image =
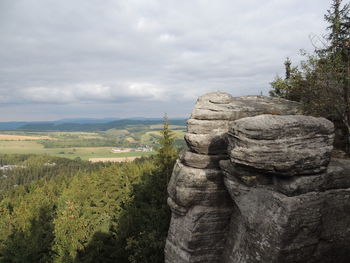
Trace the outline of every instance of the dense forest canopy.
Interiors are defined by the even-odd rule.
[[[165,120],[156,155],[151,157],[138,159],[130,163],[91,163],[77,159],[73,160],[55,157],[31,155],[0,155],[0,166],[9,168],[1,171],[0,190],[0,262],[7,262],[125,262],[163,262],[163,249],[170,218],[170,212],[166,202],[167,197],[166,188],[178,151],[173,146],[174,138]]]

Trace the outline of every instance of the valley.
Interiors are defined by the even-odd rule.
[[[124,125],[115,125],[120,126],[104,130],[99,130],[98,126],[94,131],[51,131],[30,130],[0,130],[0,154],[36,154],[53,156],[74,159],[79,158],[83,160],[100,161],[104,160],[115,161],[132,160],[136,157],[147,156],[155,154],[155,150],[158,145],[158,140],[162,126],[161,120],[157,122],[145,123],[141,121],[129,124],[125,121]],[[180,124],[168,126],[173,132],[175,139],[175,145],[178,147],[184,147],[183,134],[184,136],[185,126]],[[109,127],[105,123],[104,127]]]

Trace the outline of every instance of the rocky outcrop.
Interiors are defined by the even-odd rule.
[[[183,152],[176,164],[168,188],[168,203],[172,211],[172,217],[165,250],[166,256],[165,262],[219,262],[226,245],[226,237],[229,230],[229,224],[233,208],[233,203],[223,181],[223,174],[219,165],[220,160],[227,160],[228,131],[234,121],[243,117],[254,116],[265,113],[284,114],[296,113],[297,104],[283,100],[255,96],[239,97],[234,97],[226,93],[210,93],[199,97],[188,123],[187,131],[185,138],[189,149]]]
[[[232,123],[229,132],[229,152],[232,162],[258,169],[266,173],[282,175],[309,174],[319,173],[325,171],[329,162],[334,138],[334,127],[333,123],[325,119],[299,115],[292,116],[264,115],[254,117],[244,118]]]
[[[235,263],[273,262],[277,263],[350,262],[350,161],[330,158],[334,133],[332,123],[322,118],[297,115],[297,104],[283,100],[257,96],[235,97],[225,93],[209,93],[199,98],[188,122],[188,128],[185,138],[189,148],[181,154],[175,166],[168,188],[168,204],[173,212],[165,248],[165,262],[170,263],[202,262]]]
[[[235,204],[235,209],[232,214],[229,233],[221,262],[279,262],[283,263],[296,262],[325,262],[349,262],[350,256],[350,220],[349,216],[350,212],[350,161],[338,160],[332,160],[325,173],[310,175],[298,175],[291,177],[268,175],[252,170],[248,171],[244,168],[229,161],[222,161],[221,165],[225,175],[225,184]]]
[[[185,139],[190,150],[200,154],[221,154],[227,152],[227,140],[226,142],[227,133],[233,121],[246,117],[254,116],[262,114],[297,114],[297,103],[279,99],[260,96],[254,96],[234,97],[226,93],[215,92],[209,93],[199,97],[188,122],[187,131]]]

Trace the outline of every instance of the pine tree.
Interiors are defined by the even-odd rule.
[[[164,256],[163,252],[170,221],[170,210],[167,204],[167,185],[173,169],[178,153],[174,145],[174,136],[169,127],[169,121],[165,113],[161,136],[158,141],[160,146],[157,150],[157,154],[155,157],[155,163],[157,167],[152,173],[144,177],[142,181],[135,189],[134,208],[130,210],[128,221],[135,220],[134,227],[134,232],[127,240],[128,244],[126,248],[129,254],[129,262],[136,263],[141,262],[164,263]]]
[[[285,78],[286,80],[290,79],[291,73],[291,64],[292,64],[290,59],[288,58],[290,57],[287,57],[284,63],[285,67]]]
[[[350,54],[349,50],[350,30],[349,16],[350,8],[349,4],[342,5],[342,0],[333,0],[331,7],[327,12],[325,19],[330,25],[326,28],[330,31],[326,38],[329,42],[328,46],[324,49],[319,49],[320,57],[326,62],[322,65],[326,65],[327,75],[331,75],[326,79],[332,81],[333,83],[327,86],[327,94],[338,94],[337,101],[332,101],[338,104],[334,106],[344,127],[345,137],[345,148],[346,152],[350,153],[350,97],[349,99],[350,91]]]
[[[338,146],[342,147],[350,155],[350,54],[349,50],[350,46],[350,4],[343,4],[341,0],[332,0],[331,6],[324,17],[328,24],[327,33],[323,40],[324,46],[315,48],[314,54],[303,54],[307,60],[300,62],[300,68],[290,68],[290,64],[286,61],[285,65],[286,69],[286,79],[277,78],[271,84],[272,88],[270,95],[298,101],[300,101],[305,114],[326,117],[335,123],[337,129],[342,135],[336,137]]]
[[[326,48],[327,51],[333,53],[342,52],[345,48],[345,42],[347,42],[349,38],[349,30],[348,26],[349,12],[349,4],[342,5],[342,0],[333,0],[331,7],[327,12],[328,13],[324,16],[325,20],[329,25],[326,29],[331,32],[325,38],[330,42]]]
[[[160,146],[157,150],[157,155],[156,157],[157,163],[160,169],[164,172],[164,176],[168,179],[170,178],[175,161],[177,159],[178,153],[175,147],[174,146],[174,142],[175,140],[173,132],[169,130],[169,123],[168,118],[166,113],[164,116],[163,126],[163,130],[159,133],[161,133],[161,137],[159,138],[158,142]]]

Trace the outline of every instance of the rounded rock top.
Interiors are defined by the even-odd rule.
[[[231,94],[223,92],[209,92],[211,93],[207,93],[199,97],[197,101],[199,102],[206,101],[216,104],[228,104],[233,100],[233,96]]]
[[[326,119],[300,115],[259,115],[259,116],[243,118],[233,122],[228,134],[229,148],[229,155],[232,162],[262,171],[271,174],[289,176],[311,174],[318,174],[324,172],[327,168],[330,159],[333,146],[334,132],[334,128],[333,123]]]
[[[276,115],[264,114],[258,116],[243,118],[233,122],[229,132],[232,134],[239,133],[244,133],[249,138],[268,139],[266,140],[305,135],[319,134],[320,135],[329,135],[334,133],[334,124],[330,121],[324,118],[301,115]]]

